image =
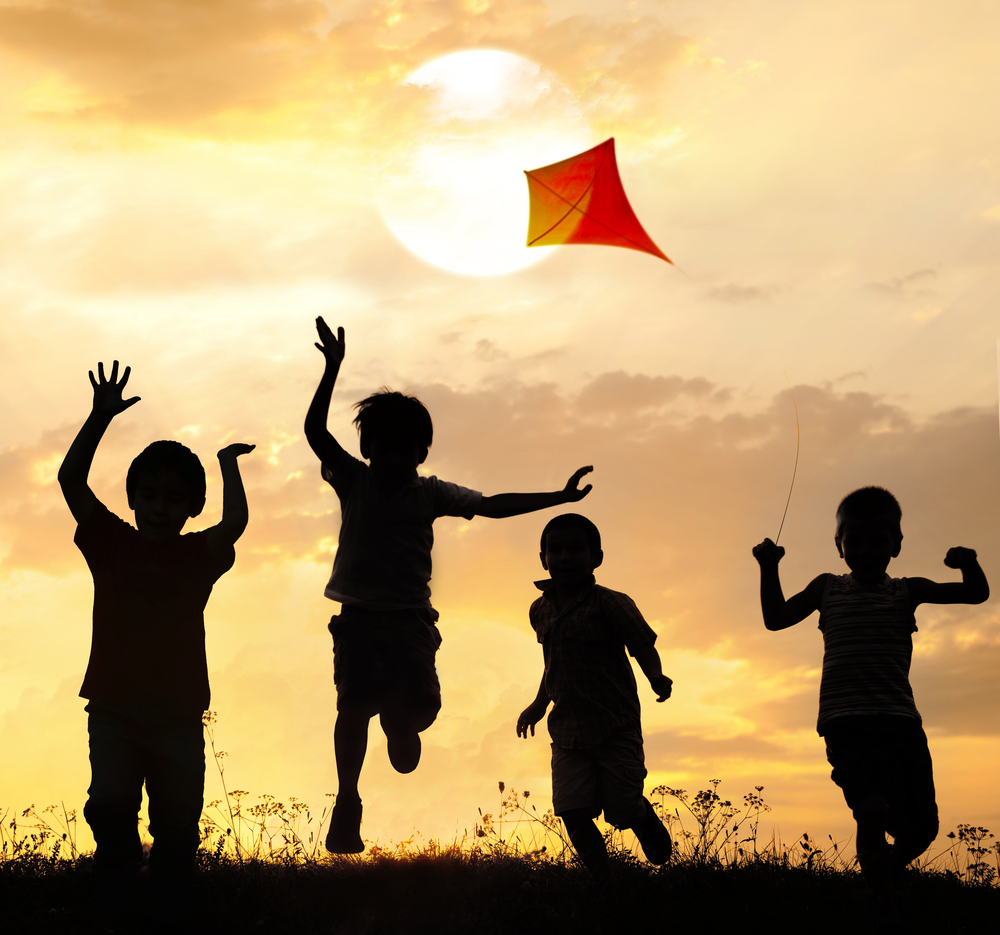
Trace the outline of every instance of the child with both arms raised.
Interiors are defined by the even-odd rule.
[[[553,812],[561,818],[578,856],[598,883],[610,880],[610,864],[605,842],[594,821],[603,811],[606,821],[621,829],[633,829],[649,862],[660,865],[668,860],[672,851],[671,837],[642,792],[646,773],[636,680],[625,652],[626,648],[640,666],[661,703],[671,696],[672,681],[662,673],[660,658],[654,646],[656,636],[629,597],[596,584],[593,572],[603,561],[600,532],[592,521],[578,514],[563,514],[552,519],[542,531],[540,559],[551,578],[534,583],[543,593],[530,607],[530,623],[543,647],[545,667],[536,698],[518,717],[517,735],[526,738],[554,701],[547,725],[552,739]]]
[[[359,853],[365,848],[359,832],[363,810],[357,785],[367,750],[369,722],[376,714],[386,735],[389,760],[397,772],[408,773],[417,767],[421,752],[420,732],[432,725],[442,704],[434,657],[442,639],[435,623],[439,616],[430,603],[432,523],[439,516],[509,517],[584,498],[592,487],[578,488],[579,479],[593,468],[579,468],[561,491],[484,497],[480,492],[417,474],[432,442],[432,422],[426,409],[417,399],[385,390],[357,403],[361,453],[368,465],[347,454],[326,427],[332,392],[345,354],[344,328],[335,336],[321,317],[316,320],[320,350],[326,359],[325,369],[305,419],[305,434],[341,504],[342,522],[334,568],[324,596],[341,603],[341,613],[329,623],[334,642],[334,676],[337,692],[337,716],[334,739],[339,789],[325,846],[333,853]]]
[[[824,737],[834,782],[841,788],[857,822],[856,851],[864,875],[877,898],[891,908],[893,891],[905,866],[926,850],[938,833],[938,818],[930,753],[909,680],[916,607],[923,603],[982,603],[989,597],[989,587],[974,550],[956,547],[946,553],[945,565],[961,570],[963,582],[939,583],[921,577],[889,578],[885,569],[902,548],[901,509],[892,494],[880,487],[864,487],[846,496],[837,508],[835,544],[851,573],[818,575],[804,590],[785,600],[777,568],[785,550],[767,539],[752,549],[761,573],[760,595],[765,626],[770,630],[784,630],[818,611],[825,644],[817,732]],[[890,847],[885,834],[894,837]]]
[[[202,715],[210,701],[203,612],[215,581],[235,563],[234,545],[248,523],[248,509],[237,460],[255,446],[235,443],[217,452],[224,484],[222,521],[205,531],[181,535],[185,521],[200,514],[205,504],[206,474],[195,453],[176,441],[155,441],[134,459],[127,474],[126,493],[135,518],[135,528],[110,512],[93,493],[87,479],[99,443],[113,418],[139,401],[139,397],[122,399],[131,369],[126,367],[119,382],[116,360],[108,380],[100,363],[96,380],[92,371],[93,409],[75,438],[57,474],[62,491],[77,525],[74,540],[86,559],[94,580],[93,636],[89,662],[81,692],[87,703],[92,779],[84,812],[96,842],[95,862],[99,908],[114,914],[126,913],[143,853],[136,824],[144,783],[149,797],[150,867],[166,909],[182,906],[199,843],[205,767]]]

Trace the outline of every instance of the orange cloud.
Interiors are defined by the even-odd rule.
[[[488,492],[559,488],[578,465],[593,463],[595,492],[576,508],[592,516],[604,533],[607,554],[601,580],[632,595],[672,652],[690,650],[732,659],[754,659],[761,677],[779,676],[784,668],[818,667],[822,646],[816,633],[792,637],[765,633],[758,618],[756,569],[748,549],[766,535],[776,534],[794,456],[794,419],[787,391],[758,413],[740,413],[734,395],[701,378],[657,377],[619,372],[599,375],[573,394],[546,384],[508,383],[498,388],[464,392],[436,384],[406,388],[423,398],[436,420],[436,440],[427,466],[441,476]],[[944,413],[919,425],[903,410],[869,394],[803,386],[795,389],[802,429],[802,457],[782,540],[790,551],[782,567],[787,591],[801,587],[816,574],[842,566],[832,546],[833,511],[843,493],[867,483],[883,483],[895,492],[903,505],[904,548],[893,573],[949,578],[941,560],[949,546],[961,544],[978,548],[988,573],[1000,547],[995,523],[995,414],[969,409]],[[319,479],[314,457],[301,437],[280,440],[280,457],[244,461],[252,521],[239,546],[238,577],[300,561],[318,563],[316,594],[321,592],[339,526],[337,496]],[[530,515],[505,521],[442,519],[437,525],[434,589],[436,602],[453,613],[476,614],[486,605],[510,619],[521,620],[539,575],[536,541],[544,517]],[[990,687],[1000,645],[1000,622],[985,608],[958,607],[918,613],[923,651],[914,664],[915,682],[941,715],[941,729],[996,732],[1000,710]],[[46,435],[34,448],[12,450],[0,457],[0,476],[9,491],[2,523],[8,550],[0,569],[31,569],[57,575],[77,569],[71,521],[50,475],[53,462],[72,434],[66,429]],[[816,712],[806,695],[791,725],[806,728]],[[126,441],[119,439],[104,457],[126,468]],[[213,481],[203,524],[214,522],[220,505]],[[338,434],[353,449],[354,431],[346,419]],[[736,708],[754,701],[733,697]]]
[[[0,48],[35,76],[23,101],[33,115],[50,119],[147,125],[213,134],[257,136],[263,127],[282,127],[286,135],[324,137],[361,128],[377,133],[393,112],[400,118],[416,91],[397,88],[406,75],[433,58],[464,48],[500,48],[526,56],[555,71],[602,120],[621,118],[624,107],[635,122],[655,122],[648,105],[662,96],[668,73],[696,55],[696,44],[650,17],[573,15],[559,20],[537,0],[508,0],[471,4],[460,0],[338,4],[334,11],[317,0],[288,0],[281,2],[222,0],[209,4],[193,4],[179,0],[93,0],[85,4],[63,0],[8,0],[0,6]]]

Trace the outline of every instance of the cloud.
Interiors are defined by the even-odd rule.
[[[277,106],[281,87],[286,86],[302,59],[320,41],[316,31],[325,18],[325,5],[307,0],[271,3],[260,0],[219,0],[210,4],[193,4],[180,0],[123,2],[119,0],[15,2],[0,5],[0,41],[10,54],[41,69],[56,71],[81,90],[83,101],[74,101],[73,115],[84,118],[178,122],[232,108],[255,110]],[[56,101],[53,116],[61,109]]]
[[[0,454],[0,489],[4,489],[4,498],[0,508],[0,539],[5,553],[0,561],[0,573],[20,569],[40,570],[50,574],[63,575],[79,570],[75,547],[72,543],[74,525],[55,478],[55,473],[74,434],[69,428],[44,433],[36,445],[25,448],[13,448]]]
[[[707,296],[717,301],[735,304],[749,303],[768,298],[775,291],[769,288],[750,286],[745,286],[733,283],[729,283],[724,286],[714,288],[708,291]]]
[[[461,48],[498,48],[524,55],[557,72],[599,117],[620,117],[623,107],[640,121],[656,122],[647,105],[661,95],[667,75],[691,56],[694,44],[654,19],[621,15],[556,17],[538,0],[500,0],[476,5],[454,0],[410,0],[400,3],[347,2],[332,7],[317,0],[220,0],[211,4],[194,4],[180,0],[91,0],[85,4],[64,0],[8,0],[0,6],[0,48],[36,76],[22,103],[41,118],[95,122],[118,122],[213,132],[254,134],[253,120],[282,127],[293,136],[329,134],[361,123],[374,130],[393,112],[402,117],[415,96],[414,89],[399,89],[400,82],[420,65]]]
[[[894,278],[886,282],[872,282],[868,284],[868,288],[884,294],[896,296],[911,295],[926,296],[935,294],[929,285],[938,275],[935,269],[921,269],[901,277]]]
[[[826,783],[820,745],[814,731],[822,641],[814,619],[783,633],[766,633],[759,619],[758,575],[749,547],[775,530],[786,493],[796,438],[787,390],[756,409],[706,379],[614,372],[597,375],[574,392],[550,383],[504,382],[465,390],[434,383],[404,386],[426,402],[437,426],[429,467],[443,477],[493,492],[560,488],[575,467],[593,462],[595,491],[577,506],[602,528],[607,554],[600,581],[630,594],[656,629],[665,669],[675,681],[675,698],[661,706],[644,696],[649,765],[655,780],[697,788],[721,771],[733,796],[762,783],[782,791],[791,769],[797,778],[782,821],[818,820],[810,783]],[[228,778],[255,793],[297,794],[319,810],[335,774],[328,738],[334,712],[325,621],[333,608],[322,596],[338,525],[336,496],[318,478],[315,459],[302,438],[279,422],[258,434],[260,457],[243,459],[252,519],[238,547],[237,566],[217,583],[205,618],[220,746],[230,752]],[[450,840],[454,821],[470,823],[500,778],[532,790],[541,808],[546,802],[548,776],[544,742],[521,743],[513,736],[512,719],[533,693],[542,660],[525,618],[538,576],[537,537],[544,515],[497,521],[442,518],[436,525],[434,593],[445,641],[439,663],[447,707],[425,743],[426,759],[414,780],[398,777],[385,765],[381,738],[373,732],[365,802],[373,803],[370,833],[393,836],[412,825]],[[904,548],[893,572],[954,580],[941,561],[951,544],[976,547],[989,574],[997,557],[995,412],[957,409],[923,422],[872,394],[798,385],[803,458],[781,542],[789,549],[781,570],[789,594],[820,572],[841,570],[832,542],[833,512],[842,493],[864,483],[886,483],[903,502]],[[8,494],[2,517],[5,601],[19,610],[0,634],[0,644],[18,649],[17,685],[65,684],[58,705],[68,719],[85,656],[90,592],[71,543],[72,524],[51,478],[74,429],[62,428],[0,456],[0,478]],[[912,676],[918,705],[935,737],[998,737],[1000,703],[993,688],[1000,644],[1000,620],[988,607],[921,608]],[[109,435],[94,477],[99,490],[117,491],[137,438],[125,424]],[[21,701],[1,729],[19,744],[47,706]],[[57,664],[44,665],[26,649],[66,627],[74,634]],[[330,425],[353,448],[349,410],[341,406]],[[215,445],[212,410],[199,423],[198,447]],[[206,525],[218,517],[219,487],[212,467]],[[37,778],[47,747],[32,743],[27,775]],[[289,762],[270,756],[276,738],[288,739]],[[33,625],[33,613],[43,613],[49,629]],[[55,795],[55,781],[37,785]]]

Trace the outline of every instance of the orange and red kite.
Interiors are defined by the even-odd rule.
[[[557,163],[526,172],[529,187],[530,211],[527,247],[569,244],[594,244],[624,247],[647,252],[672,264],[671,260],[659,249],[642,227],[628,201],[619,176],[615,155],[614,139],[610,138],[592,149]]]

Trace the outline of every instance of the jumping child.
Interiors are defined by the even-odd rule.
[[[386,390],[357,403],[361,453],[369,465],[347,454],[326,427],[333,388],[345,354],[344,328],[335,336],[321,317],[316,322],[326,367],[305,419],[305,435],[322,465],[323,476],[339,495],[342,516],[338,550],[325,596],[343,606],[329,625],[334,640],[334,676],[337,692],[337,716],[334,738],[339,787],[326,844],[332,853],[359,853],[365,848],[359,832],[363,810],[357,785],[366,754],[370,719],[378,715],[386,737],[390,763],[403,774],[417,767],[422,749],[419,734],[433,723],[442,703],[434,656],[441,641],[430,599],[432,523],[438,516],[508,517],[582,499],[592,488],[577,489],[580,478],[593,469],[588,466],[576,471],[561,491],[546,493],[513,493],[484,497],[480,492],[418,474],[432,441],[431,415],[417,399]]]
[[[86,559],[94,580],[93,636],[89,663],[80,693],[88,702],[92,778],[84,813],[96,840],[95,866],[100,907],[113,913],[124,911],[143,855],[136,822],[144,783],[149,797],[150,869],[167,900],[183,897],[199,843],[205,767],[202,715],[210,701],[203,612],[215,581],[235,563],[234,544],[246,527],[249,512],[236,458],[253,450],[253,445],[231,444],[218,453],[224,485],[222,520],[201,533],[180,534],[188,518],[199,516],[205,504],[205,472],[195,453],[176,441],[156,441],[131,463],[126,480],[127,503],[134,512],[135,528],[110,512],[89,488],[88,475],[99,443],[114,417],[139,401],[139,397],[122,400],[131,369],[126,367],[119,382],[117,360],[108,381],[101,362],[97,380],[91,371],[93,406],[57,473],[62,492],[77,524],[74,540]]]
[[[881,487],[864,487],[846,496],[837,508],[835,545],[851,572],[845,575],[820,574],[804,590],[784,600],[777,565],[786,551],[767,538],[752,550],[761,570],[761,604],[766,628],[773,631],[792,627],[818,610],[825,645],[817,729],[824,738],[834,781],[842,790],[857,822],[856,848],[859,863],[876,897],[894,913],[891,894],[906,865],[925,851],[938,833],[938,817],[930,754],[909,680],[916,607],[922,603],[982,603],[989,597],[989,587],[974,550],[958,547],[948,550],[944,564],[961,570],[963,582],[939,583],[923,578],[889,578],[885,569],[901,551],[901,508],[891,493]],[[886,839],[887,832],[894,840],[890,847]]]
[[[563,822],[576,852],[596,882],[608,882],[610,863],[604,840],[594,821],[603,811],[606,821],[621,829],[633,829],[649,862],[660,865],[670,858],[672,846],[669,834],[642,791],[646,774],[637,686],[625,649],[635,658],[661,703],[671,696],[672,681],[662,673],[660,659],[654,645],[656,636],[629,597],[596,584],[593,572],[603,561],[600,532],[590,520],[580,514],[563,514],[552,519],[542,531],[540,560],[551,577],[534,583],[543,593],[530,607],[530,623],[543,647],[545,667],[536,698],[518,717],[517,734],[525,739],[545,713],[551,700],[555,704],[547,722],[552,744],[553,811]]]

